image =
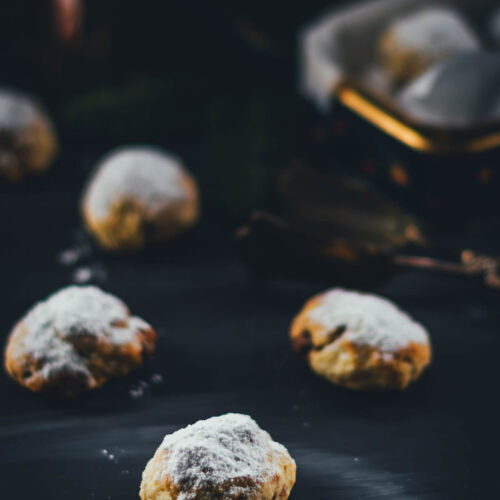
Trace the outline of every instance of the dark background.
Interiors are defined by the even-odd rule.
[[[99,270],[93,280],[125,300],[133,311],[158,328],[159,340],[156,354],[141,370],[70,402],[44,398],[21,389],[5,376],[0,378],[0,497],[23,499],[137,499],[141,471],[166,433],[199,419],[231,411],[247,412],[290,450],[299,467],[292,499],[470,499],[498,497],[496,478],[498,429],[498,293],[455,278],[403,273],[372,290],[392,298],[430,329],[434,347],[434,364],[418,383],[403,393],[358,393],[339,389],[314,376],[291,350],[287,336],[288,323],[307,298],[320,289],[318,285],[289,282],[266,282],[254,279],[231,251],[234,228],[252,208],[272,203],[272,180],[275,170],[297,151],[308,148],[303,118],[310,112],[296,94],[295,58],[297,29],[324,10],[326,2],[310,1],[286,6],[243,2],[227,7],[217,2],[145,2],[87,1],[84,27],[79,40],[64,44],[55,34],[50,2],[2,2],[0,18],[2,84],[37,94],[55,119],[62,149],[54,167],[46,176],[15,186],[0,184],[1,331],[5,340],[13,324],[36,301],[73,281],[75,271],[84,266]],[[98,157],[114,145],[150,141],[180,154],[199,178],[205,205],[203,221],[195,230],[167,246],[151,248],[135,256],[109,256],[92,247],[90,255],[74,266],[62,266],[59,257],[62,250],[89,243],[82,229],[77,205],[85,180]]]

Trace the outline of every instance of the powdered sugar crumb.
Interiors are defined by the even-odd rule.
[[[70,266],[76,264],[87,257],[91,254],[91,250],[90,245],[82,245],[78,246],[74,246],[63,250],[58,254],[57,259],[58,263],[64,266]]]
[[[150,385],[146,382],[141,380],[133,384],[129,391],[129,395],[132,399],[136,400],[141,398],[148,392]]]
[[[148,210],[157,211],[172,202],[180,200],[186,195],[182,182],[183,175],[186,175],[184,168],[176,157],[169,155],[158,149],[144,146],[145,147],[129,147],[116,150],[102,160],[88,187],[84,200],[85,206],[93,217],[100,218],[106,217],[114,203],[118,200],[131,198],[139,200]]]
[[[72,281],[77,284],[86,284],[92,282],[102,283],[106,281],[107,275],[106,270],[102,264],[95,263],[88,266],[81,266],[75,269],[72,274]]]
[[[258,491],[260,486],[269,477],[282,472],[278,469],[277,460],[272,460],[274,454],[289,455],[285,447],[273,441],[267,432],[263,431],[250,416],[239,414],[227,414],[197,422],[165,437],[158,451],[168,450],[161,473],[162,477],[169,476],[172,482],[180,487],[178,500],[193,500],[199,497],[200,491],[212,491],[223,483],[229,490],[224,489],[228,496],[240,494],[246,497]]]
[[[120,299],[93,286],[71,286],[62,289],[35,305],[20,322],[27,332],[14,355],[22,356],[27,352],[41,363],[42,375],[46,378],[62,371],[68,371],[90,377],[86,359],[80,355],[73,344],[82,336],[93,339],[98,342],[105,342],[116,346],[135,341],[138,330],[149,329],[149,325],[140,318],[129,316],[128,308]]]
[[[385,353],[391,353],[407,346],[411,343],[425,344],[429,342],[428,334],[422,325],[414,320],[390,301],[379,296],[340,289],[333,289],[322,296],[320,304],[309,312],[311,320],[323,326],[321,334],[326,336],[340,326],[345,327],[345,332],[335,342],[346,340],[356,344],[369,345],[376,348]]]

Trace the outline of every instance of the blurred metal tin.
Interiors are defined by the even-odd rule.
[[[434,0],[373,0],[332,12],[304,30],[301,36],[301,85],[303,93],[318,106],[319,116],[331,144],[330,154],[348,161],[350,171],[355,170],[418,215],[449,224],[462,225],[472,219],[500,212],[500,119],[445,126],[426,123],[411,116],[399,106],[395,94],[383,84],[375,84],[371,74],[374,70],[375,50],[381,32],[393,20],[415,10],[434,5],[448,5],[456,7],[478,33],[479,28],[499,5],[493,1],[456,0],[447,2]]]

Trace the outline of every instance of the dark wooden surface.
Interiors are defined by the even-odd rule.
[[[44,398],[16,386],[4,374],[0,379],[0,488],[2,498],[31,499],[137,499],[141,471],[166,433],[200,419],[230,411],[249,413],[278,440],[285,444],[297,461],[299,471],[292,499],[401,499],[496,498],[495,467],[498,462],[494,445],[498,436],[497,381],[500,312],[497,293],[483,291],[476,285],[448,278],[402,274],[377,291],[397,301],[431,330],[435,353],[433,366],[416,385],[403,393],[358,393],[339,389],[314,376],[291,350],[287,335],[288,324],[306,298],[318,291],[316,286],[292,283],[266,283],[253,280],[231,252],[232,227],[208,215],[194,232],[168,246],[156,248],[131,257],[113,257],[94,250],[85,264],[102,264],[108,273],[102,287],[122,297],[134,312],[149,320],[160,332],[156,355],[139,371],[104,388],[68,402]],[[3,185],[0,192],[1,234],[0,260],[2,269],[0,330],[4,341],[13,323],[36,301],[70,282],[74,268],[60,265],[56,256],[75,241],[74,232],[80,228],[77,201],[92,158],[80,153],[62,157],[54,170],[44,179],[14,188]]]

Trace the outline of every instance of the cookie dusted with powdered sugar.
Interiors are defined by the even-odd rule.
[[[248,416],[240,414],[228,414],[197,422],[166,436],[154,456],[148,463],[143,473],[140,494],[141,500],[209,500],[213,499],[236,500],[283,500],[288,498],[295,481],[296,465],[285,447],[277,443]]]
[[[12,378],[22,385],[35,392],[53,392],[73,396],[82,391],[99,387],[111,378],[126,374],[142,364],[145,357],[153,353],[156,335],[151,326],[141,319],[131,315],[126,305],[120,299],[93,286],[71,286],[62,289],[35,305],[16,325],[9,337],[5,353],[5,368]]]
[[[379,59],[393,82],[397,84],[407,82],[417,77],[425,71],[433,64],[453,55],[461,53],[480,50],[481,44],[467,24],[454,9],[441,6],[425,8],[396,19],[391,23],[381,36],[378,48]]]
[[[37,102],[27,95],[6,89],[0,89],[0,176],[10,181],[15,182],[30,174],[41,173],[49,167],[55,155],[57,148],[57,142],[53,126],[46,113]]]
[[[133,251],[139,249],[149,242],[169,239],[193,225],[197,221],[199,209],[198,190],[194,179],[178,159],[156,148],[147,146],[121,148],[112,152],[99,163],[84,193],[82,204],[82,211],[85,224],[101,246],[111,251]]]
[[[379,296],[340,289],[332,289],[310,299],[292,322],[290,335],[295,351],[304,356],[313,370],[318,374],[339,385],[354,389],[403,389],[419,377],[431,359],[431,348],[428,334],[424,327],[390,301]]]

